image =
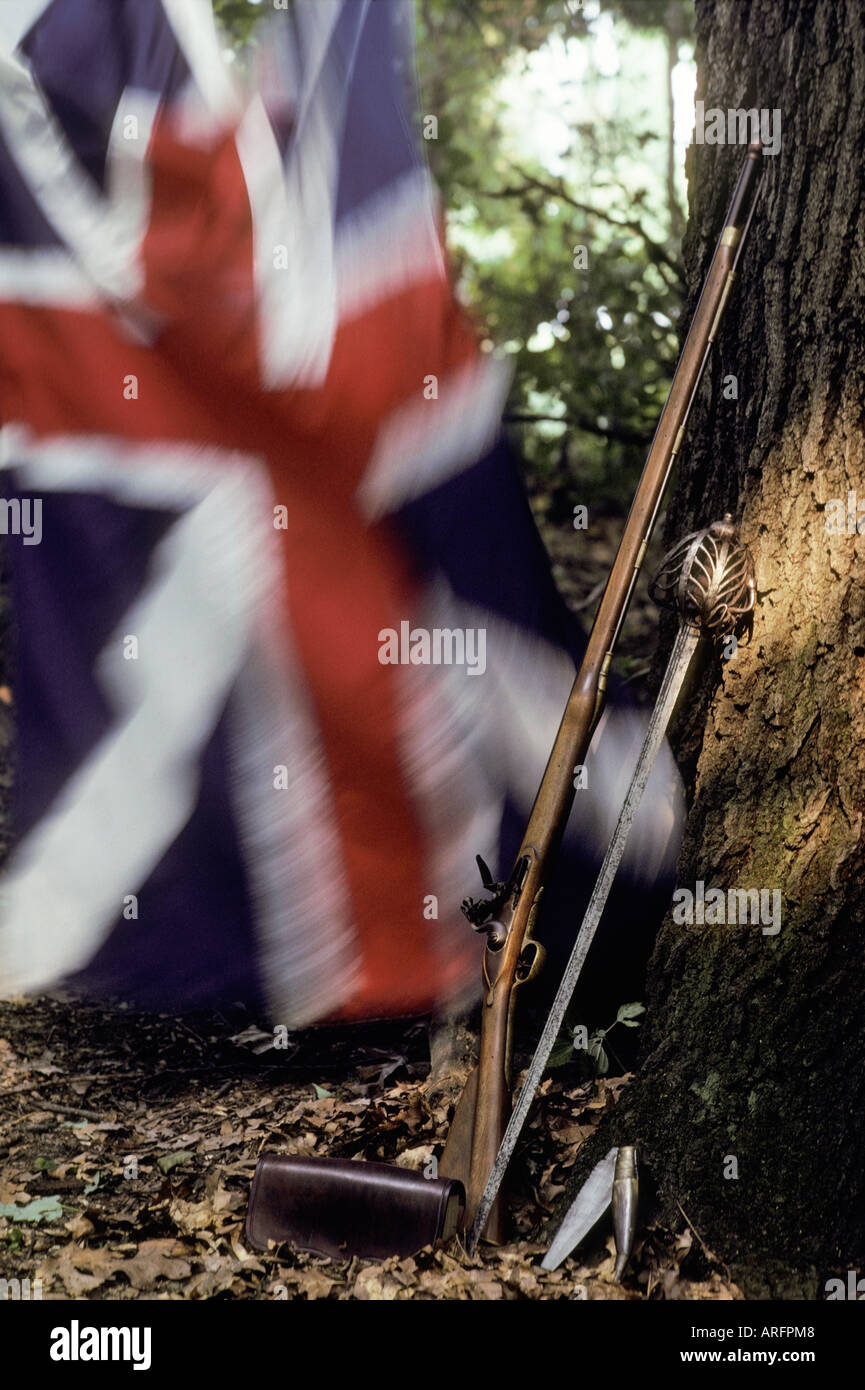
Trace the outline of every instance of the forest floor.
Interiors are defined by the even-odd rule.
[[[243,1226],[252,1175],[261,1150],[384,1161],[421,1169],[442,1152],[457,1084],[430,1083],[426,1025],[421,1021],[292,1034],[282,1049],[246,1015],[161,1016],[51,999],[0,1003],[0,1278],[40,1281],[42,1299],[327,1299],[334,1300],[735,1299],[743,1295],[683,1219],[680,1232],[666,1230],[644,1209],[632,1260],[621,1287],[612,1283],[613,1246],[608,1217],[586,1247],[550,1274],[539,1267],[546,1247],[537,1238],[538,1224],[551,1215],[575,1154],[628,1081],[621,1077],[582,1081],[575,1065],[558,1068],[547,1077],[515,1161],[508,1201],[513,1241],[469,1258],[459,1239],[403,1260],[333,1262],[282,1247],[263,1254],[248,1247]]]

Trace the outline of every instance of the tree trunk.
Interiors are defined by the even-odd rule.
[[[756,564],[758,600],[752,639],[731,661],[710,664],[674,740],[693,797],[677,879],[682,887],[780,889],[783,915],[777,936],[756,925],[679,925],[668,913],[651,963],[642,1071],[612,1121],[578,1165],[577,1181],[612,1139],[640,1144],[670,1219],[682,1207],[706,1243],[728,1262],[751,1295],[825,1297],[825,1279],[865,1259],[865,803],[865,535],[847,532],[848,493],[857,492],[865,532],[865,208],[862,159],[865,146],[865,12],[856,0],[697,0],[698,99],[708,108],[780,108],[781,152],[764,160],[764,185],[724,328],[688,431],[682,472],[668,516],[668,542],[730,510],[739,518]],[[694,302],[744,149],[703,144],[689,151],[691,215],[684,248]],[[839,510],[831,499],[843,500],[843,531],[828,531]],[[664,628],[660,653],[666,659],[673,632]]]

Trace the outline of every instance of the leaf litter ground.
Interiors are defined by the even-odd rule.
[[[539,1268],[545,1248],[537,1238],[539,1223],[551,1215],[578,1150],[629,1080],[621,1077],[582,1081],[575,1065],[559,1068],[546,1079],[515,1163],[509,1200],[512,1241],[469,1258],[459,1240],[404,1260],[332,1262],[281,1247],[263,1255],[246,1248],[243,1225],[252,1173],[261,1150],[384,1161],[421,1169],[441,1153],[458,1088],[458,1077],[430,1081],[426,1026],[420,1021],[294,1034],[281,1049],[242,1012],[177,1018],[47,999],[0,1003],[0,1277],[42,1281],[42,1299],[346,1299],[373,1300],[728,1299],[742,1297],[722,1267],[686,1224],[672,1233],[646,1213],[623,1287],[612,1285],[613,1239],[607,1228],[552,1274]]]

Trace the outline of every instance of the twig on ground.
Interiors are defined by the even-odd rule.
[[[730,1272],[725,1262],[720,1259],[705,1243],[681,1205],[677,1199],[676,1205],[691,1231],[696,1238],[706,1258],[710,1263],[718,1266],[723,1270],[728,1283],[732,1282]]]
[[[70,1105],[60,1105],[42,1100],[38,1094],[34,1094],[33,1098],[38,1108],[62,1115],[69,1114],[74,1114],[91,1121],[102,1122],[105,1118],[105,1113]]]

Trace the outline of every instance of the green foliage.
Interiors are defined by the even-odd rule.
[[[244,43],[249,37],[256,22],[264,16],[271,8],[269,3],[254,4],[247,0],[213,0],[214,11],[219,22],[228,35],[238,44]]]
[[[514,376],[508,414],[516,427],[532,481],[550,496],[562,520],[578,500],[620,509],[631,493],[668,388],[678,349],[676,323],[685,289],[678,242],[684,219],[681,179],[670,175],[671,115],[667,108],[666,65],[688,55],[689,4],[616,4],[606,15],[607,44],[612,22],[622,72],[616,78],[598,55],[598,12],[576,4],[523,0],[417,0],[419,71],[424,112],[438,117],[438,137],[425,142],[433,171],[442,189],[461,292],[494,347],[513,363]],[[634,69],[654,80],[649,106],[621,75]],[[600,115],[614,90],[618,104],[612,117]]]
[[[573,1023],[566,1017],[561,1031],[552,1050],[548,1064],[550,1069],[564,1065],[578,1057],[584,1057],[589,1065],[589,1073],[593,1076],[602,1076],[608,1074],[610,1063],[610,1054],[618,1061],[606,1039],[616,1026],[635,1028],[640,1026],[639,1020],[646,1010],[640,1002],[620,1005],[615,1021],[605,1029],[597,1029],[589,1036],[586,1048],[579,1047],[578,1043],[585,1031],[581,1025]]]

